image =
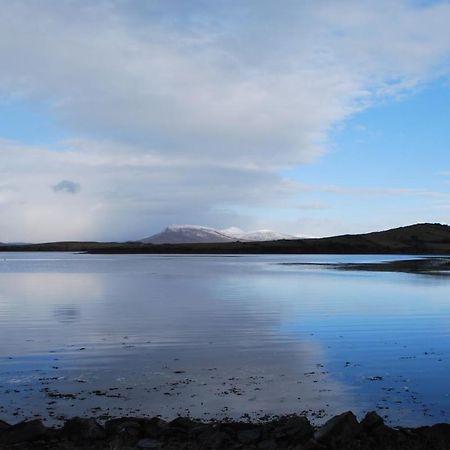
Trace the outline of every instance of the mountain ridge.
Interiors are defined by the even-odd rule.
[[[350,234],[321,238],[314,238],[268,241],[255,241],[243,242],[239,241],[212,243],[178,244],[149,244],[138,242],[127,242],[123,243],[111,242],[51,242],[38,244],[20,245],[6,245],[0,246],[0,251],[62,251],[113,254],[115,253],[136,254],[242,254],[400,254],[423,255],[450,255],[450,226],[445,224],[421,223],[387,230],[361,234]]]
[[[271,230],[257,230],[250,232],[245,232],[236,227],[232,227],[225,229],[217,229],[210,227],[195,225],[170,225],[161,232],[146,238],[136,241],[145,244],[181,244],[204,243],[210,243],[233,242],[239,241],[243,242],[250,241],[271,241],[283,239],[297,239],[297,237],[285,234],[278,233]]]

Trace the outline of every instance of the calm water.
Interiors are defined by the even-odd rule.
[[[376,409],[393,424],[412,425],[450,421],[450,278],[397,273],[337,271],[317,266],[281,265],[287,262],[354,262],[399,259],[387,256],[243,256],[235,257],[132,255],[103,256],[41,253],[0,253],[0,419],[14,422],[37,415],[51,421],[78,414],[105,418],[117,415],[160,415],[169,419],[179,414],[190,414],[195,417],[250,417],[306,411],[317,424],[331,415],[350,409],[359,414]]]

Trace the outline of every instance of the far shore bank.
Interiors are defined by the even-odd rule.
[[[0,252],[41,251],[58,251],[83,252],[97,254],[381,254],[404,255],[450,255],[450,225],[423,223],[377,232],[361,234],[350,234],[320,238],[286,239],[270,241],[250,241],[186,243],[148,244],[140,241],[120,242],[79,242],[75,241],[55,242],[50,242],[35,244],[0,244]]]

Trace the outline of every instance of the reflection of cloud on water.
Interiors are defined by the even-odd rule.
[[[17,272],[15,273],[0,273],[0,341],[9,343],[4,350],[9,355],[24,355],[30,353],[46,353],[53,348],[62,346],[66,343],[85,339],[81,328],[75,329],[72,324],[82,322],[82,311],[86,310],[88,316],[92,304],[102,297],[103,292],[103,284],[95,274],[81,273],[43,273]]]
[[[198,402],[189,408],[192,415],[200,415],[206,410],[220,415],[220,411],[226,411],[224,415],[239,418],[242,414],[249,413],[252,417],[268,414],[286,414],[307,412],[316,422],[320,422],[322,417],[333,415],[348,409],[352,401],[353,392],[351,388],[333,378],[332,374],[328,373],[322,349],[318,342],[304,341],[285,345],[267,347],[265,354],[263,349],[246,352],[238,356],[226,355],[221,354],[222,363],[219,359],[211,359],[209,364],[218,367],[213,380],[206,378],[208,386],[202,391],[197,392]],[[177,398],[162,401],[169,415],[171,406],[177,406]]]
[[[31,307],[37,304],[42,310],[46,305],[61,304],[78,304],[86,302],[89,298],[97,296],[102,292],[102,284],[95,274],[83,273],[55,273],[51,272],[43,273],[16,272],[14,273],[0,273],[0,297],[3,297],[11,307],[16,306],[21,310],[24,306]]]
[[[0,294],[14,300],[8,303],[9,315],[15,322],[0,328],[0,339],[9,336],[18,353],[43,352],[58,348],[58,368],[54,374],[66,375],[67,391],[85,389],[84,384],[69,381],[84,372],[90,379],[89,388],[104,389],[118,384],[117,378],[124,378],[128,381],[122,386],[129,408],[143,403],[147,413],[171,416],[188,408],[192,415],[201,416],[205,411],[237,417],[245,413],[260,413],[283,414],[311,409],[317,411],[324,408],[331,414],[347,409],[351,393],[348,387],[335,381],[320,364],[324,364],[325,356],[319,342],[309,338],[295,339],[280,332],[280,325],[290,316],[285,300],[291,294],[276,274],[263,272],[251,263],[244,272],[242,266],[202,258],[189,262],[188,258],[175,259],[127,260],[127,272],[119,272],[121,262],[120,258],[112,262],[111,273],[27,273],[0,275]],[[180,395],[165,395],[180,378],[175,369],[186,371],[184,378],[193,379],[193,383],[176,385]],[[80,403],[79,408],[95,407],[100,399],[95,397]],[[32,330],[16,326],[27,322],[33,324]],[[24,333],[34,341],[23,346]],[[121,400],[101,399],[113,406]],[[61,382],[51,381],[52,390]],[[126,390],[132,384],[134,390]],[[48,362],[50,368],[56,363]]]
[[[68,391],[85,389],[85,384],[72,381],[82,373],[90,380],[89,389],[104,389],[119,384],[126,395],[129,408],[144,403],[146,412],[170,416],[189,408],[192,415],[202,415],[205,410],[236,416],[248,412],[285,413],[324,409],[331,415],[356,406],[367,409],[346,378],[338,376],[341,368],[331,367],[330,362],[340,351],[328,349],[324,339],[317,339],[318,328],[332,334],[335,325],[357,315],[370,314],[371,280],[315,274],[300,275],[271,266],[263,266],[259,257],[253,262],[240,258],[237,262],[218,258],[123,258],[119,256],[108,261],[109,272],[95,270],[96,264],[80,265],[77,272],[0,274],[0,299],[9,299],[3,306],[0,302],[0,338],[10,342],[10,352],[46,352],[50,349],[60,349],[57,373],[67,375]],[[392,284],[377,283],[377,297],[381,292],[392,293]],[[101,399],[96,397],[80,403],[80,408],[95,407]],[[179,395],[164,395],[173,392],[170,384],[188,378],[194,381],[187,384],[179,383],[175,388]],[[120,400],[102,399],[112,405],[120,404]],[[35,339],[24,346],[24,337]],[[182,370],[186,375],[175,374],[176,369]],[[391,312],[393,307],[389,305],[383,312]],[[117,378],[127,379],[122,386]]]
[[[76,322],[80,316],[80,307],[76,305],[71,305],[63,306],[59,305],[54,307],[53,312],[55,319],[59,322],[64,324]]]

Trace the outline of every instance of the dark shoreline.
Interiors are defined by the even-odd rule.
[[[337,263],[303,262],[286,262],[278,264],[285,266],[313,266],[327,268],[335,270],[354,271],[383,272],[399,272],[416,274],[450,276],[450,257],[424,257],[420,258],[370,263]]]
[[[169,423],[157,417],[149,418],[126,417],[109,420],[103,426],[91,418],[74,418],[67,420],[61,428],[46,428],[40,420],[21,422],[15,425],[10,425],[0,420],[0,450],[42,450],[47,449],[64,450],[87,449],[109,450],[130,449],[183,449],[187,450],[216,449],[240,449],[273,450],[281,449],[310,450],[342,449],[355,450],[394,450],[398,449],[431,450],[450,449],[450,424],[442,424],[413,428],[392,428],[385,425],[382,418],[374,412],[369,412],[360,423],[352,412],[348,411],[332,418],[319,428],[314,427],[304,416],[294,415],[286,416],[264,422],[238,422],[229,420],[205,422],[181,416]]]

